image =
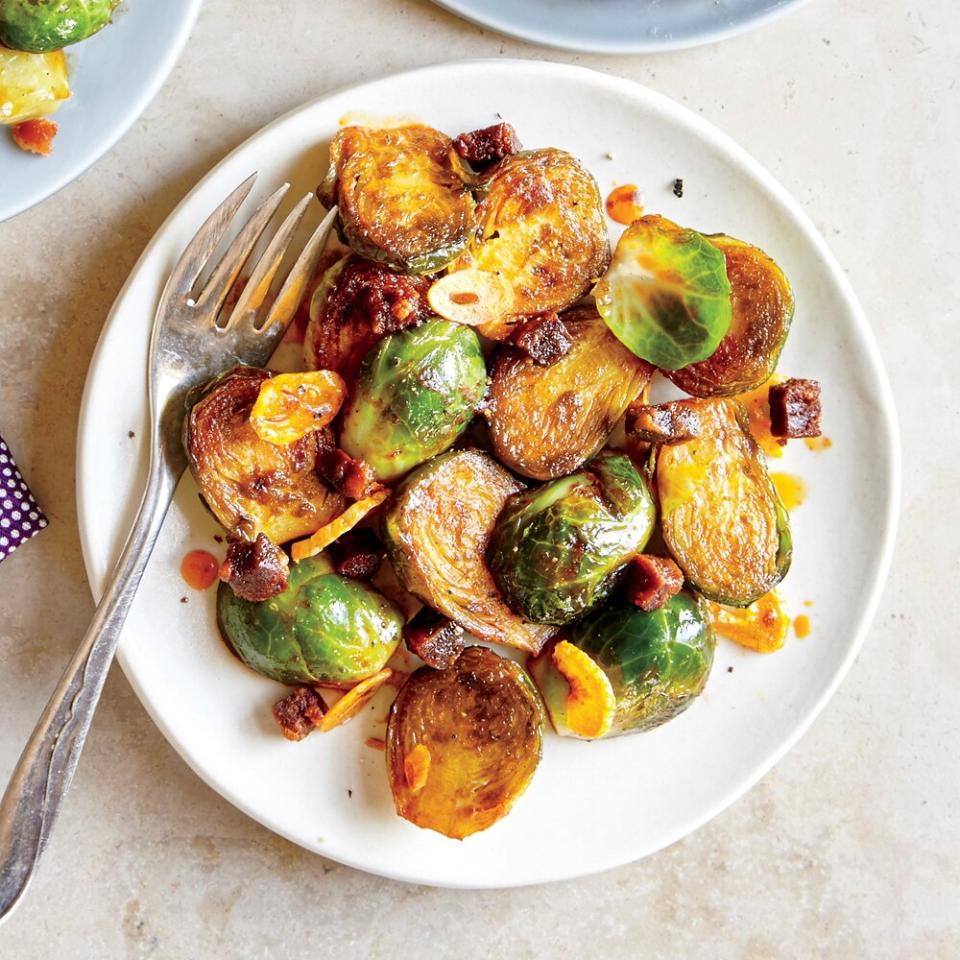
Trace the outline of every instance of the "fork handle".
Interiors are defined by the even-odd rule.
[[[159,456],[152,456],[146,490],[131,532],[86,633],[68,665],[24,749],[0,803],[0,920],[7,915],[25,891],[46,845],[68,789],[128,613],[172,498],[178,478]]]

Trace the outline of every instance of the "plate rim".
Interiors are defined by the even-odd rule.
[[[107,136],[76,163],[66,168],[61,174],[23,203],[14,201],[7,210],[0,208],[0,223],[6,222],[46,201],[83,175],[110,151],[118,143],[145,111],[159,92],[175,66],[187,43],[199,15],[202,0],[183,0],[187,5],[186,10],[174,39],[154,67],[151,76],[127,111],[122,121],[116,124]]]
[[[395,80],[475,65],[508,70],[523,69],[547,74],[556,71],[577,77],[584,82],[605,85],[629,96],[646,98],[650,104],[692,127],[700,136],[722,147],[732,161],[746,169],[788,212],[829,271],[849,311],[861,344],[877,377],[878,401],[888,449],[885,472],[889,482],[882,547],[875,558],[872,582],[845,655],[821,693],[784,740],[757,761],[751,773],[691,819],[659,838],[656,844],[638,854],[613,857],[598,865],[504,881],[436,879],[416,872],[371,865],[339,852],[312,850],[273,818],[254,811],[243,799],[215,782],[191,757],[153,707],[134,670],[129,669],[122,643],[116,654],[127,679],[150,718],[176,752],[205,784],[247,816],[298,846],[355,869],[394,880],[453,889],[506,889],[585,877],[644,859],[698,830],[755,786],[799,741],[836,692],[862,648],[889,575],[899,520],[902,483],[902,454],[898,419],[892,390],[877,340],[846,274],[802,206],[747,150],[709,121],[669,97],[638,82],[577,65],[519,58],[475,58],[450,61],[387,74],[370,80],[340,86],[288,110],[252,134],[202,176],[157,229],[124,282],[103,325],[87,371],[78,420],[75,481],[78,524],[84,567],[95,603],[99,602],[106,576],[96,576],[83,508],[85,479],[85,434],[97,427],[90,421],[91,387],[117,313],[139,271],[178,214],[218,171],[251,142],[290,118],[336,96]]]
[[[637,39],[607,42],[596,40],[572,38],[546,30],[518,26],[497,16],[484,16],[483,12],[477,10],[476,0],[432,0],[435,4],[450,13],[476,26],[491,30],[502,36],[542,45],[551,49],[602,54],[621,55],[644,53],[653,54],[692,48],[710,43],[716,43],[767,25],[806,4],[810,0],[787,0],[783,3],[754,13],[735,23],[707,29],[682,39],[643,40]]]

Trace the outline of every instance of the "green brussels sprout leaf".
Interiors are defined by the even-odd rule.
[[[534,623],[565,624],[587,612],[608,596],[627,562],[645,546],[655,523],[655,506],[645,482],[629,458],[621,454],[604,454],[592,461],[584,471],[512,496],[500,515],[491,539],[487,562],[510,607]]]
[[[607,737],[651,729],[670,720],[686,709],[703,690],[713,662],[715,643],[709,617],[700,601],[687,591],[672,596],[662,608],[649,612],[627,604],[612,604],[565,628],[555,639],[568,641],[589,655],[610,679],[616,701],[615,712]],[[539,687],[555,730],[562,735],[573,735],[566,723],[569,685],[552,660],[552,643],[530,663],[530,672]]]
[[[443,320],[433,320],[387,337],[365,357],[350,406],[344,416],[341,445],[348,454],[366,460],[381,481],[390,481],[449,448],[468,425],[486,391],[486,368],[478,337],[471,328]]]
[[[247,665],[266,676],[286,684],[314,684],[351,685],[381,670],[399,645],[404,620],[398,608],[365,582],[336,575],[328,558],[321,554],[292,565],[288,589],[272,599],[255,604],[237,597],[225,582],[220,584],[217,599],[217,621],[224,640]]]
[[[645,216],[636,221],[621,236],[611,266],[594,291],[597,308],[612,332],[636,355],[662,369],[674,370],[707,358],[713,353],[729,328],[732,316],[730,284],[727,277],[724,254],[705,237],[694,230],[683,228],[660,216]]]

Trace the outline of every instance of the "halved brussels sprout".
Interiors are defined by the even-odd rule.
[[[473,197],[465,182],[467,176],[449,138],[435,129],[418,124],[384,128],[350,126],[338,130],[330,144],[330,169],[319,191],[324,205],[338,204],[342,233],[353,250],[369,259],[379,261],[401,272],[428,273],[437,271],[456,256],[467,243],[475,225]]]
[[[564,629],[556,639],[568,641],[589,655],[606,674],[614,690],[616,705],[613,720],[605,737],[648,730],[667,722],[685,710],[703,690],[713,662],[715,642],[709,619],[700,602],[688,592],[680,592],[655,611],[647,612],[630,605],[613,604]],[[566,724],[570,686],[554,662],[551,643],[528,666],[538,686],[555,730],[562,735],[575,735]]]
[[[720,234],[707,236],[710,243],[722,251],[725,257],[727,277],[731,285],[732,321],[726,334],[709,358],[668,373],[668,377],[685,392],[698,397],[729,396],[755,389],[767,381],[774,371],[788,334],[794,310],[794,301],[790,285],[778,265],[761,250],[737,239]]]
[[[450,447],[471,421],[486,389],[486,368],[478,337],[470,328],[442,320],[433,320],[386,338],[365,358],[343,421],[340,445],[349,454],[367,462],[381,481],[390,481]]]
[[[220,584],[217,597],[218,626],[225,641],[248,666],[270,678],[286,684],[321,684],[349,686],[379,672],[395,651],[402,637],[403,616],[392,603],[365,582],[336,575],[328,558],[322,554],[292,565],[287,589],[272,599],[255,604],[237,597],[225,582]]]
[[[649,214],[634,222],[621,236],[609,269],[595,289],[596,307],[612,331],[634,354],[665,370],[675,370],[711,356],[730,326],[732,313],[730,299],[731,290],[723,253],[702,235],[659,216]]]
[[[458,840],[485,829],[507,814],[532,778],[541,757],[543,713],[535,688],[520,666],[485,647],[468,647],[452,666],[441,671],[426,667],[415,672],[402,687],[389,713],[386,743],[386,761],[397,814],[417,825]]]
[[[518,317],[549,311],[561,311],[579,299],[606,268],[610,256],[607,229],[599,189],[592,175],[571,155],[558,149],[544,149],[509,155],[486,176],[482,185],[486,190],[478,210],[479,232],[468,250],[451,266],[451,270],[474,268],[504,276],[514,288],[511,315],[494,318],[478,327],[485,336],[498,340],[507,339]]]
[[[348,383],[354,379],[364,357],[383,337],[417,324],[433,314],[426,299],[430,283],[429,278],[398,274],[379,264],[348,254],[338,260],[326,270],[311,297],[309,308],[309,320],[304,337],[304,359],[308,369],[336,370]]]
[[[572,344],[568,352],[549,367],[541,366],[520,350],[506,346],[499,348],[493,363],[488,404],[484,412],[490,426],[490,437],[496,455],[506,466],[526,476],[544,480],[566,475],[594,456],[603,446],[617,421],[649,381],[653,371],[649,364],[633,355],[615,338],[593,307],[573,309],[560,318]]]
[[[0,0],[0,44],[13,49],[38,53],[55,51],[88,38],[108,24],[119,0]]]
[[[311,534],[343,510],[344,499],[324,485],[315,472],[323,433],[317,430],[288,445],[280,447],[259,438],[249,419],[262,384],[272,376],[268,371],[239,365],[209,383],[186,417],[184,443],[191,471],[207,506],[230,534],[253,541],[261,531],[276,544]]]
[[[655,507],[647,485],[627,455],[605,453],[591,462],[586,470],[510,497],[497,520],[487,557],[492,574],[511,608],[532,622],[563,625],[586,613],[609,595],[626,563],[646,545],[655,524]]]
[[[531,624],[512,612],[502,599],[484,559],[495,522],[509,496],[523,487],[488,455],[475,450],[461,450],[439,457],[414,472],[398,489],[395,502],[385,517],[384,533],[390,559],[404,588],[481,639],[536,653],[554,631],[553,627]]]
[[[686,442],[655,448],[652,456],[663,540],[690,584],[707,598],[732,606],[747,606],[777,585],[789,570],[792,547],[788,515],[767,472],[763,456],[750,432],[746,409],[737,400],[698,400],[702,434]]]
[[[0,124],[11,125],[52,114],[70,95],[66,61],[62,52],[43,54],[34,54],[0,48]]]

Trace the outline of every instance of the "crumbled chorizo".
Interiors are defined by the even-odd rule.
[[[404,637],[407,647],[424,661],[427,665],[436,669],[445,669],[453,665],[465,648],[464,628],[425,606],[404,628]]]
[[[283,592],[288,585],[289,573],[289,562],[285,553],[261,531],[254,541],[237,540],[229,544],[224,562],[219,569],[219,578],[228,584],[237,596],[252,602],[262,602]]]
[[[297,686],[288,695],[274,704],[272,712],[285,738],[292,741],[300,741],[320,726],[327,709],[326,704],[316,689],[306,686]]]
[[[385,548],[368,529],[350,531],[329,547],[336,571],[339,575],[356,579],[368,579],[374,576],[386,554]]]
[[[627,597],[631,603],[643,610],[649,612],[660,608],[673,596],[681,590],[684,578],[680,569],[672,559],[642,553],[631,560],[624,579],[624,585]]]
[[[454,149],[474,170],[479,172],[488,168],[508,156],[520,151],[522,147],[515,129],[511,124],[503,122],[491,126],[460,134],[453,142]]]
[[[310,324],[306,334],[305,349],[310,366],[316,369],[330,369],[339,373],[349,382],[353,382],[365,354],[385,336],[416,324],[433,313],[426,299],[431,282],[428,277],[398,274],[381,265],[354,257],[345,266],[324,301],[319,313]]]
[[[701,431],[701,424],[695,401],[682,400],[653,405],[636,401],[628,407],[625,422],[625,429],[628,437],[633,441],[667,444],[681,443],[700,435]]]
[[[821,433],[820,420],[821,416],[820,383],[814,380],[792,378],[769,387],[768,396],[770,412],[770,431],[773,436],[783,438],[819,437]]]
[[[572,346],[572,341],[563,322],[554,311],[528,318],[512,336],[513,343],[522,350],[539,366],[550,366],[566,355]]]
[[[370,495],[380,485],[371,467],[364,460],[351,457],[342,449],[334,448],[323,455],[321,466],[323,477],[339,492],[351,499],[358,500]]]

